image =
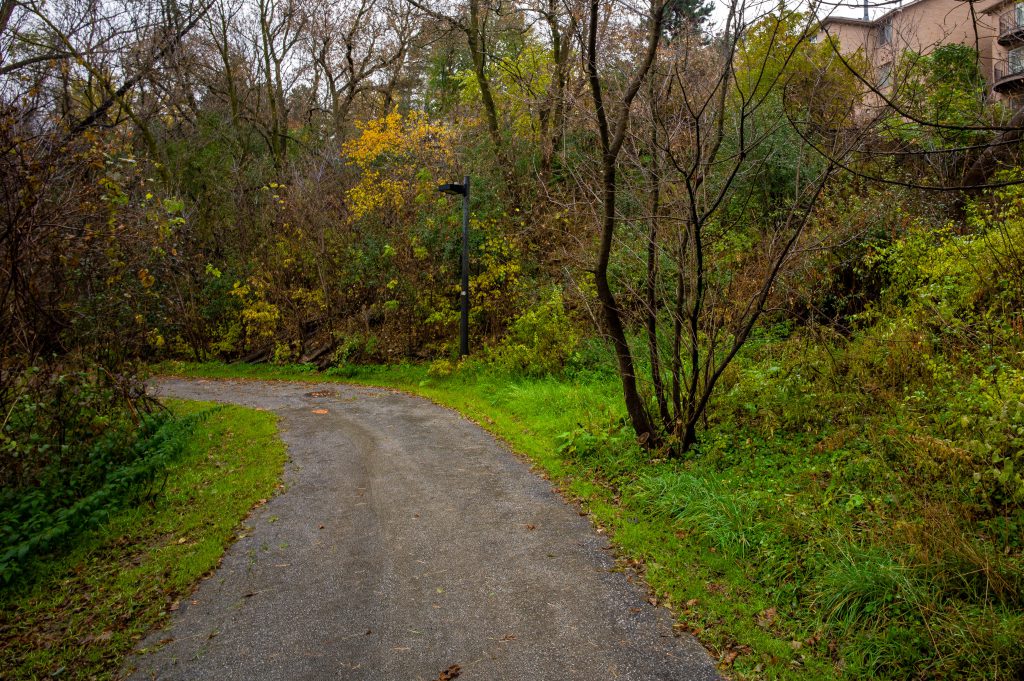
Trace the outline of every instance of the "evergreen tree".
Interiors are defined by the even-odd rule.
[[[666,40],[670,42],[680,35],[688,30],[700,30],[710,16],[714,6],[712,0],[667,0],[664,22],[664,33]]]

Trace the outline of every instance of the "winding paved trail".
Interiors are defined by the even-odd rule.
[[[221,565],[174,614],[170,628],[154,633],[141,645],[162,647],[131,659],[132,679],[242,680],[275,679],[362,679],[434,681],[458,664],[460,681],[717,679],[712,660],[693,638],[673,635],[669,613],[646,603],[644,593],[616,571],[606,539],[493,437],[455,413],[418,398],[373,388],[274,382],[159,379],[150,386],[160,395],[235,403],[275,411],[291,458],[285,473],[286,491],[255,511],[246,522],[251,531],[228,550]]]

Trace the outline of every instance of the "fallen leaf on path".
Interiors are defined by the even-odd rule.
[[[325,414],[329,413],[327,409],[315,409],[311,411],[313,412],[311,413],[318,414]]]
[[[531,531],[536,529],[536,525],[532,524],[526,524],[526,529],[530,531]]]
[[[450,681],[458,677],[461,673],[461,666],[454,664],[447,669],[441,672],[438,677],[438,681]]]

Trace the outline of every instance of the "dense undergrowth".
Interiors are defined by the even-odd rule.
[[[128,655],[148,631],[165,620],[198,579],[215,567],[239,524],[253,506],[275,493],[285,457],[284,446],[276,435],[275,418],[270,414],[240,407],[187,402],[171,402],[172,413],[138,439],[136,447],[140,455],[136,461],[107,475],[115,480],[88,497],[114,503],[89,502],[93,523],[68,528],[62,535],[60,550],[28,553],[17,565],[24,568],[13,582],[0,589],[0,668],[4,679],[114,679]],[[130,488],[125,485],[142,468],[148,472],[145,480]],[[67,523],[68,510],[56,510],[44,518]]]
[[[2,535],[0,546],[0,580],[9,584],[24,576],[29,568],[43,558],[54,558],[54,552],[73,543],[78,533],[102,524],[111,514],[124,506],[151,500],[159,493],[167,466],[181,453],[196,425],[197,417],[170,418],[168,414],[156,414],[145,417],[138,429],[129,432],[117,431],[96,443],[88,454],[88,463],[64,470],[57,461],[44,474],[42,483],[30,489],[9,487],[0,492],[0,528]]]

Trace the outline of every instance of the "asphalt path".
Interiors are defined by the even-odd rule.
[[[133,679],[242,680],[276,679],[511,680],[718,679],[712,659],[692,637],[673,633],[670,613],[647,603],[647,594],[627,572],[617,569],[609,542],[544,480],[489,434],[457,414],[419,398],[381,389],[277,382],[158,379],[150,387],[157,395],[240,404],[276,412],[290,459],[284,475],[285,491],[254,511],[246,521],[246,535],[228,549],[220,567],[174,612],[168,628],[150,634],[123,673]]]

